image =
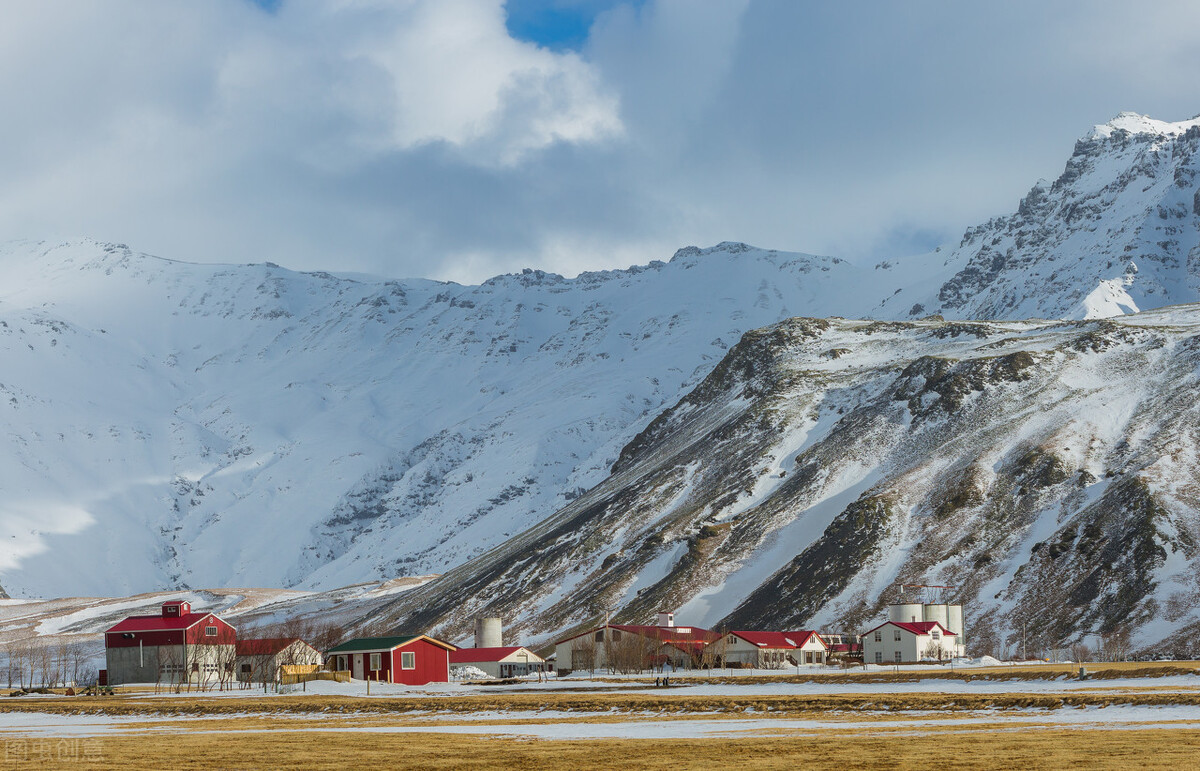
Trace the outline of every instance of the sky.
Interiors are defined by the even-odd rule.
[[[569,275],[669,258],[679,247],[734,240],[769,248],[840,256],[864,264],[956,243],[965,227],[1010,212],[1038,179],[1058,176],[1077,139],[1123,110],[1179,121],[1200,113],[1200,30],[1200,6],[1188,0],[965,3],[954,1],[809,2],[805,0],[236,0],[65,0],[62,4],[0,0],[0,240],[91,237],[174,259],[204,262],[273,262],[292,268],[475,282],[530,266]]]

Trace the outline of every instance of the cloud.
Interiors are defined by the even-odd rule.
[[[1200,66],[1199,11],[1184,1],[1135,8],[1116,1],[971,5],[947,1],[849,4],[779,0],[589,2],[594,21],[579,49],[548,48],[510,36],[502,0],[346,0],[334,3],[281,2],[264,7],[242,0],[177,3],[125,0],[72,4],[69,15],[53,4],[12,2],[0,31],[0,238],[88,235],[179,259],[275,262],[302,269],[358,270],[478,281],[495,272],[533,266],[569,273],[667,257],[678,246],[736,239],[778,248],[837,254],[864,261],[923,250],[940,238],[955,241],[966,225],[1011,210],[1036,179],[1058,174],[1077,136],[1126,108],[1177,121],[1200,112],[1200,85],[1177,75]]]

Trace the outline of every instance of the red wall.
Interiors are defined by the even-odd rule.
[[[393,682],[411,685],[421,685],[432,682],[448,682],[449,654],[447,650],[426,640],[420,639],[392,650],[392,666]],[[401,669],[401,652],[416,652],[414,669],[409,670]]]
[[[207,644],[230,645],[236,644],[236,630],[217,616],[213,615],[206,618],[200,623],[193,626],[187,630],[188,645],[203,645]],[[204,628],[209,626],[217,626],[217,636],[206,636]]]

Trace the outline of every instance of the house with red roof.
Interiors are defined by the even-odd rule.
[[[697,627],[675,626],[673,612],[659,612],[657,625],[607,624],[580,632],[556,642],[555,656],[558,674],[563,675],[575,670],[593,671],[603,669],[619,672],[637,672],[668,664],[675,668],[690,668],[698,666],[703,652],[708,644],[722,636],[718,633]]]
[[[322,666],[323,660],[322,653],[298,638],[260,638],[238,640],[236,645],[235,671],[238,681],[248,683],[275,683],[284,667],[307,667],[303,671],[314,671]]]
[[[228,682],[232,680],[235,657],[236,629],[212,613],[193,613],[189,602],[177,600],[162,603],[160,614],[130,616],[107,630],[105,634],[106,669],[104,674],[109,685],[133,683],[191,683]]]
[[[862,641],[864,663],[885,664],[910,663],[933,659],[940,660],[953,657],[958,652],[957,635],[936,621],[905,622],[888,621],[864,633]]]
[[[733,630],[709,645],[714,649],[710,657],[718,666],[731,664],[754,668],[779,669],[802,664],[824,664],[828,653],[828,646],[816,631],[805,630],[788,632]]]
[[[520,677],[545,670],[546,662],[537,654],[522,646],[501,646],[503,647],[460,648],[450,653],[450,667],[474,667],[495,678]]]
[[[404,635],[400,636],[355,638],[325,651],[327,665],[338,671],[350,671],[352,679],[413,685],[449,681],[449,654],[457,648],[453,645],[425,635]]]

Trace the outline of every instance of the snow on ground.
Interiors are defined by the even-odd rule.
[[[371,725],[359,725],[361,715],[323,714],[321,732],[406,733],[437,733],[554,740],[646,738],[748,738],[828,731],[854,730],[857,735],[916,735],[966,729],[1026,730],[1055,728],[1123,730],[1156,729],[1194,730],[1200,726],[1200,708],[1189,706],[1119,706],[1048,710],[1023,709],[953,713],[897,713],[881,720],[874,715],[843,714],[832,718],[763,717],[739,715],[715,716],[684,713],[667,718],[632,714],[614,720],[611,712],[592,713],[543,711],[534,714],[490,711],[465,716],[455,713],[428,715],[371,716]],[[258,733],[293,730],[312,730],[311,726],[288,726],[289,721],[311,720],[308,714],[273,714],[271,728],[221,727],[224,721],[245,715],[224,715],[216,717],[74,715],[0,712],[0,737],[68,737],[158,733]],[[585,722],[599,717],[603,722]]]

